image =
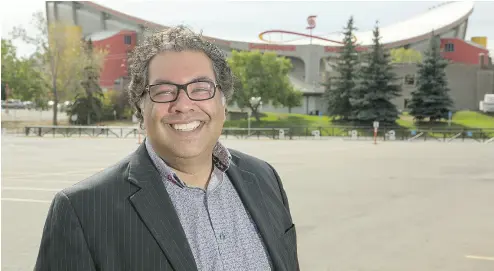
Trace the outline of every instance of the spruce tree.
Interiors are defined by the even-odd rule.
[[[380,34],[377,23],[373,32],[374,36],[372,50],[366,55],[365,60],[367,65],[362,65],[359,83],[355,90],[350,101],[352,108],[352,119],[361,124],[370,124],[374,121],[378,121],[384,124],[394,124],[399,117],[399,113],[395,105],[393,104],[392,99],[401,96],[401,87],[397,82],[397,76],[392,70],[390,54],[383,46],[380,42]]]
[[[338,78],[333,78],[331,84],[327,82],[324,84],[326,87],[327,111],[329,116],[337,117],[337,116],[347,120],[351,115],[352,110],[350,102],[350,98],[356,86],[357,75],[358,55],[354,41],[354,31],[357,30],[354,26],[353,15],[349,20],[346,27],[344,29],[344,45],[338,57],[338,62],[336,68],[338,74]]]
[[[447,85],[447,80],[445,70],[448,64],[447,60],[443,59],[440,53],[440,43],[439,38],[432,33],[432,37],[430,41],[430,45],[428,49],[424,54],[424,59],[422,63],[418,64],[418,74],[416,82],[417,87],[416,90],[411,93],[411,99],[409,105],[410,111],[410,115],[414,116],[416,120],[421,121],[428,117],[430,121],[440,120],[440,119],[448,117],[448,113],[452,108],[453,102],[449,95],[450,90]]]
[[[78,117],[76,121],[77,123],[89,125],[101,119],[103,106],[101,100],[104,95],[99,84],[100,70],[99,70],[93,55],[93,44],[91,40],[84,43],[85,60],[83,72],[83,78],[80,83],[84,91],[84,94],[78,94],[75,99],[74,103],[68,112],[70,116],[77,115]]]

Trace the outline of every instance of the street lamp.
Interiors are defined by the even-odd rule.
[[[257,108],[261,103],[262,105],[261,98],[261,97],[251,97],[249,101],[251,106],[251,108]],[[249,110],[248,113],[248,135],[246,136],[250,136],[251,118],[252,110]]]

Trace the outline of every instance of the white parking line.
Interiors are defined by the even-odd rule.
[[[57,192],[63,190],[60,188],[61,189],[46,188],[28,187],[2,187],[2,190],[10,190],[27,191],[42,191]]]
[[[0,200],[4,201],[19,202],[42,203],[51,203],[51,201],[45,200],[26,199],[16,198],[3,198]]]
[[[494,257],[477,256],[471,255],[466,255],[465,257],[467,258],[481,260],[494,261]]]
[[[74,181],[55,181],[49,180],[31,179],[2,179],[2,183],[5,184],[6,182],[10,182],[10,183],[14,182],[17,183],[24,182],[40,184],[54,183],[67,184],[74,184],[84,179],[82,179]]]
[[[81,174],[93,174],[103,170],[102,168],[98,168],[98,169],[87,170],[79,171],[55,172],[47,173],[37,173],[15,174],[8,176],[10,175],[2,175],[2,178],[9,179],[29,178],[33,178],[45,176],[58,176],[69,175],[76,174],[74,175]]]

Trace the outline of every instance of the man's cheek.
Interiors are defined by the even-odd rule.
[[[163,114],[164,116],[164,111],[162,107],[157,105],[158,104],[152,103],[154,104],[150,104],[149,107],[150,113],[153,119],[154,120],[161,121]]]

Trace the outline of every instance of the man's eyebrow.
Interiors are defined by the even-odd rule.
[[[169,80],[161,79],[158,78],[153,81],[151,85],[158,84],[176,84],[176,82],[173,82]],[[214,80],[207,76],[198,76],[189,81],[188,83],[191,82],[203,81],[204,80],[214,82]]]
[[[151,85],[158,84],[170,83],[173,84],[174,82],[168,80],[162,79],[155,79],[151,84]]]

